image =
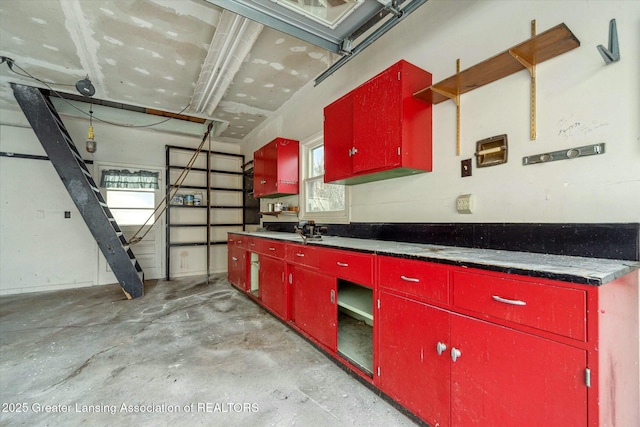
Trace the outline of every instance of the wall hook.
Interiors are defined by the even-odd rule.
[[[609,25],[609,34],[608,49],[602,45],[598,45],[597,48],[603,59],[606,65],[616,62],[620,60],[620,56],[618,40],[616,21],[615,19],[611,19]]]

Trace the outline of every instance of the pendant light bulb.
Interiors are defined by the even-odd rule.
[[[91,109],[90,111],[90,124],[88,130],[88,138],[86,141],[86,151],[90,153],[95,153],[97,149],[97,144],[94,138],[94,132],[92,124],[92,115],[93,111]]]

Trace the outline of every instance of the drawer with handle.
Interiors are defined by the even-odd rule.
[[[246,247],[248,239],[250,239],[246,236],[237,234],[229,234],[228,237],[228,245],[230,246],[234,246],[244,248]]]
[[[318,268],[319,264],[319,257],[320,249],[312,246],[293,244],[287,244],[286,253],[286,261],[290,263],[302,265],[314,268]]]
[[[582,290],[520,280],[510,275],[487,275],[455,271],[454,275],[453,288],[453,301],[455,306],[463,308],[487,315],[584,341],[586,337],[586,292]]]
[[[425,298],[445,303],[449,303],[449,271],[447,268],[427,262],[381,256],[379,259],[379,283],[381,287],[387,288]]]
[[[331,249],[323,249],[319,253],[320,260],[319,264],[322,271],[326,274],[354,282],[362,285],[373,286],[373,255],[361,253]]]
[[[275,240],[258,238],[259,239],[254,239],[255,245],[255,252],[261,253],[270,256],[278,258],[284,259],[285,255],[285,250],[286,246],[285,242]],[[249,250],[253,250],[250,247]]]

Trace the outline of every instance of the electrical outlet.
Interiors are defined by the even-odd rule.
[[[465,214],[471,214],[473,211],[473,196],[470,194],[465,194],[459,196],[456,201],[456,208],[458,213]]]

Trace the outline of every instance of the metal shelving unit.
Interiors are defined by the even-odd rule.
[[[166,161],[166,192],[167,196],[166,225],[166,276],[169,280],[172,276],[172,248],[206,246],[206,270],[209,277],[211,266],[211,245],[227,245],[227,238],[216,238],[211,230],[228,228],[232,231],[244,231],[245,209],[242,166],[244,163],[244,155],[214,151],[201,150],[187,175],[184,185],[180,185],[178,193],[182,195],[195,192],[202,192],[202,205],[173,204],[171,197],[175,190],[173,173],[181,173],[188,168],[188,163],[179,159],[181,154],[184,159],[193,157],[197,149],[167,145],[165,149]],[[203,228],[202,239],[180,239],[178,235],[184,230],[192,230]],[[183,212],[199,212],[196,217],[202,217],[201,211],[206,211],[206,220],[186,221],[180,215],[175,213],[178,209]],[[232,167],[220,168],[216,165],[221,162],[237,165],[236,171]],[[231,203],[215,202],[219,199],[231,199]],[[219,222],[215,219],[221,216],[226,220]],[[237,194],[237,198],[224,196]],[[233,210],[238,211],[233,216]],[[232,215],[222,215],[226,212]]]

